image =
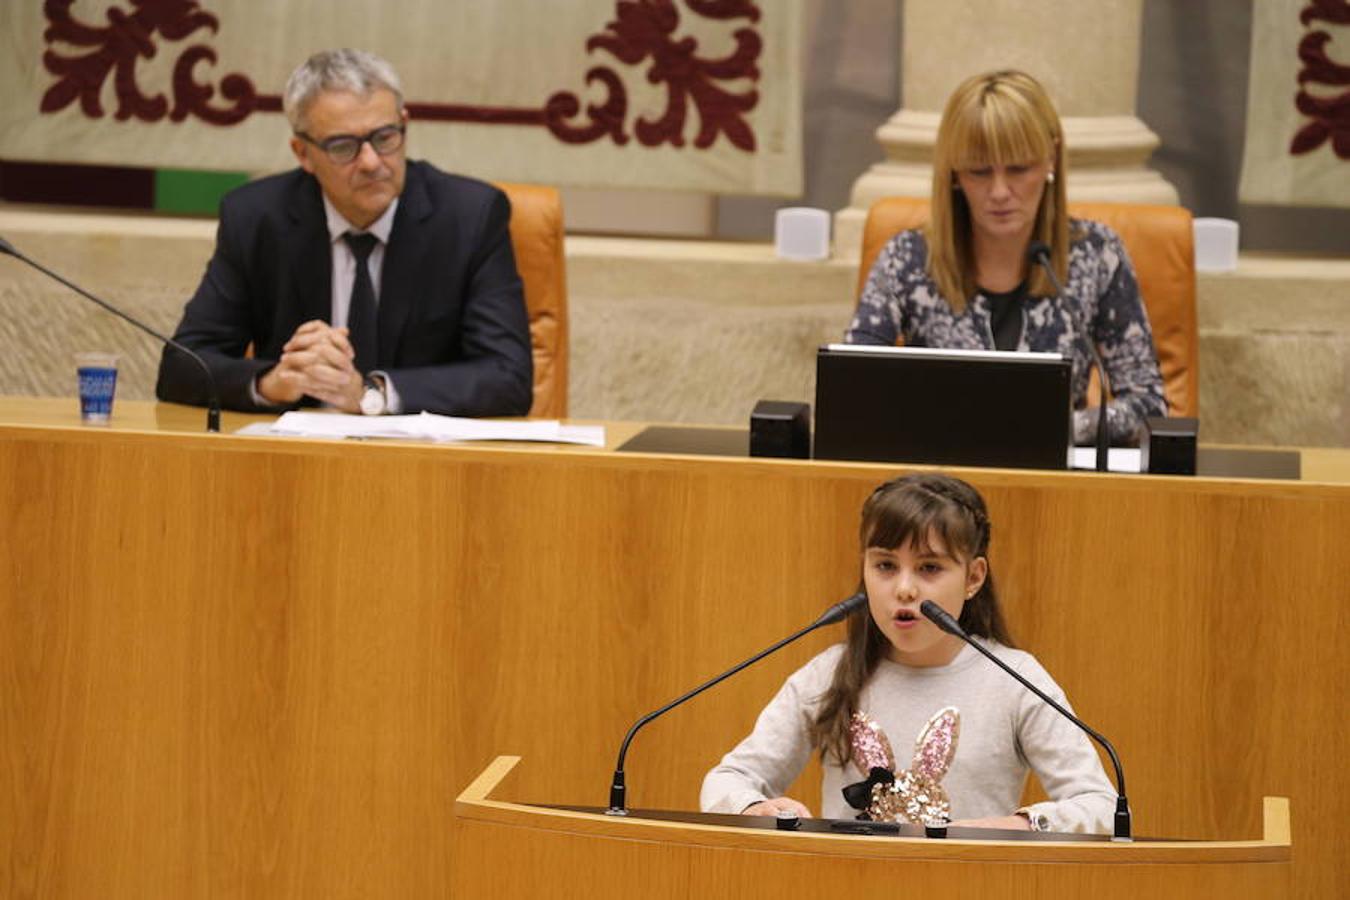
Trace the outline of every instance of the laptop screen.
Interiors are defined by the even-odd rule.
[[[815,418],[814,457],[824,459],[1021,468],[1067,469],[1069,463],[1072,431],[1071,363],[1058,354],[830,344],[818,349]]]

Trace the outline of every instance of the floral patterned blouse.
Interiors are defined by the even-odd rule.
[[[1070,304],[1076,304],[1096,342],[1111,383],[1113,397],[1107,412],[1112,444],[1137,442],[1145,417],[1166,415],[1166,404],[1149,322],[1140,297],[1136,277],[1122,242],[1113,230],[1098,222],[1070,219],[1071,239],[1066,290],[1056,298],[1029,298],[1022,308],[1023,322],[1017,349],[1061,353],[1072,360],[1075,440],[1088,443],[1095,432],[1095,412],[1084,410],[1091,366],[1091,351],[1076,331]],[[994,349],[989,298],[978,291],[961,314],[955,313],[926,272],[927,246],[920,230],[907,230],[896,235],[877,256],[844,339],[847,343],[893,345],[900,339],[908,346],[960,349]]]

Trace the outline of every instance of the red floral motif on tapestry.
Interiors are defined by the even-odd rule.
[[[607,23],[605,32],[589,37],[586,50],[604,49],[630,67],[651,58],[646,80],[666,87],[666,110],[658,120],[640,118],[633,129],[640,143],[648,147],[666,143],[683,147],[685,123],[690,101],[697,110],[701,124],[693,143],[699,149],[709,148],[721,133],[737,148],[753,153],[756,137],[744,117],[758,102],[758,92],[731,93],[715,82],[736,79],[758,80],[759,70],[755,64],[763,45],[757,32],[748,27],[734,31],[735,50],[721,59],[706,59],[697,55],[698,42],[692,37],[675,38],[680,15],[672,0],[621,0],[616,7],[617,18]],[[626,101],[619,80],[609,69],[595,68],[587,72],[587,81],[601,80],[610,90],[606,105],[592,108],[592,126],[576,131],[557,118],[549,118],[549,129],[564,140],[591,140],[596,131],[611,134],[619,144],[626,138],[621,129]],[[751,3],[734,0],[686,0],[692,12],[711,18],[759,18],[759,10]],[[573,110],[578,104],[571,94],[559,94],[549,99],[548,109]]]
[[[101,118],[104,114],[99,94],[109,74],[113,74],[117,106],[113,116],[118,120],[137,119],[153,123],[167,116],[173,121],[184,121],[190,114],[213,124],[226,125],[240,121],[256,110],[280,110],[280,98],[259,95],[249,79],[239,74],[228,74],[220,83],[220,95],[233,104],[224,108],[208,105],[217,89],[195,81],[193,70],[200,61],[217,62],[214,50],[201,44],[186,48],[174,63],[172,81],[174,100],[172,108],[163,94],[145,95],[137,82],[136,67],[140,59],[152,59],[157,55],[156,36],[179,42],[205,27],[213,34],[218,30],[218,18],[200,9],[196,0],[132,0],[133,13],[114,5],[107,10],[107,27],[96,27],[76,20],[71,13],[72,0],[45,0],[44,11],[49,23],[43,38],[49,45],[57,42],[93,50],[82,55],[63,55],[49,48],[43,55],[44,68],[58,78],[41,99],[40,111],[53,114],[78,100],[86,117]]]
[[[756,136],[745,116],[758,104],[759,93],[751,87],[739,92],[726,88],[725,81],[758,81],[762,40],[754,27],[741,26],[731,34],[735,47],[720,59],[701,56],[696,38],[677,36],[681,13],[673,0],[618,0],[613,20],[586,41],[586,52],[605,51],[627,67],[647,63],[646,81],[665,87],[665,112],[654,120],[640,116],[628,132],[629,99],[624,81],[612,67],[597,65],[585,72],[585,84],[603,89],[605,99],[585,106],[574,92],[554,92],[540,108],[417,102],[406,103],[410,117],[423,120],[543,126],[566,143],[589,143],[606,137],[623,146],[635,135],[640,145],[683,147],[691,106],[699,122],[692,146],[707,150],[723,135],[736,149],[755,152]],[[137,63],[157,56],[157,40],[182,41],[202,29],[217,33],[219,20],[194,0],[130,0],[133,13],[111,4],[105,28],[77,21],[70,12],[74,0],[45,0],[44,11],[50,24],[44,33],[45,42],[92,49],[80,56],[48,49],[43,58],[44,68],[58,79],[41,98],[41,113],[55,113],[78,101],[85,116],[98,119],[104,115],[99,94],[111,73],[118,102],[114,117],[152,122],[168,117],[178,123],[192,115],[211,124],[232,125],[256,111],[281,112],[281,97],[259,94],[250,79],[237,73],[224,76],[218,94],[233,105],[222,107],[209,105],[218,90],[193,78],[198,63],[217,63],[216,51],[202,43],[183,49],[173,67],[173,105],[161,94],[147,96],[137,84]],[[709,20],[758,22],[762,12],[751,0],[684,0],[689,13]]]
[[[1290,153],[1295,155],[1309,153],[1329,140],[1333,151],[1339,159],[1350,159],[1350,91],[1344,91],[1338,96],[1320,96],[1309,92],[1308,83],[1333,86],[1350,85],[1350,67],[1333,60],[1327,50],[1333,36],[1325,30],[1308,32],[1299,43],[1298,53],[1302,66],[1297,79],[1301,87],[1295,98],[1296,109],[1313,120],[1299,130],[1291,142]],[[1350,3],[1345,0],[1314,0],[1304,7],[1300,14],[1300,22],[1306,27],[1316,20],[1339,25],[1350,25]]]
[[[603,32],[588,37],[586,51],[604,50],[631,67],[650,59],[646,80],[666,87],[666,109],[659,119],[639,118],[632,129],[641,145],[653,147],[666,143],[682,148],[690,101],[698,113],[700,126],[692,144],[701,150],[712,146],[719,135],[725,135],[733,146],[750,153],[756,149],[755,134],[743,116],[758,104],[758,92],[751,90],[736,94],[715,83],[738,79],[759,81],[757,63],[763,43],[755,29],[744,27],[734,31],[735,50],[718,60],[699,57],[695,38],[675,38],[681,16],[672,0],[621,0],[616,4],[615,19],[607,23]],[[541,108],[521,108],[409,102],[407,109],[414,119],[545,126],[560,141],[581,144],[609,137],[617,145],[627,145],[628,92],[620,75],[607,66],[594,66],[585,73],[586,84],[604,89],[604,101],[587,104],[582,119],[582,101],[572,92],[553,93]],[[757,23],[762,13],[750,0],[684,0],[692,13],[713,20],[745,19]]]

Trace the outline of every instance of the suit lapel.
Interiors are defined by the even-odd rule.
[[[378,320],[379,349],[378,358],[380,367],[393,367],[398,364],[397,353],[400,339],[416,301],[418,285],[427,283],[417,268],[419,261],[427,259],[427,245],[433,238],[424,224],[433,211],[429,193],[418,163],[408,162],[405,189],[400,198],[382,267]]]
[[[286,242],[291,249],[291,264],[295,273],[294,289],[296,294],[295,305],[298,317],[290,326],[286,334],[278,336],[283,344],[301,323],[315,319],[332,322],[332,267],[330,242],[319,185],[312,176],[302,174],[292,197],[290,213],[295,227],[293,240]]]

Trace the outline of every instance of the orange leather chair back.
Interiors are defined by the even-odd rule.
[[[563,221],[560,196],[556,189],[544,186],[498,182],[497,186],[507,194],[513,209],[509,226],[517,267],[523,282],[531,337],[533,365],[533,400],[529,415],[536,417],[566,418],[568,406],[568,324]]]
[[[1171,416],[1198,416],[1199,385],[1198,370],[1198,336],[1192,218],[1189,211],[1180,207],[1100,202],[1069,203],[1070,216],[1103,222],[1119,234],[1134,266],[1153,334],[1169,410]],[[858,290],[860,294],[873,263],[885,244],[899,231],[919,227],[927,222],[929,202],[926,198],[890,197],[879,200],[871,207],[864,228]]]

